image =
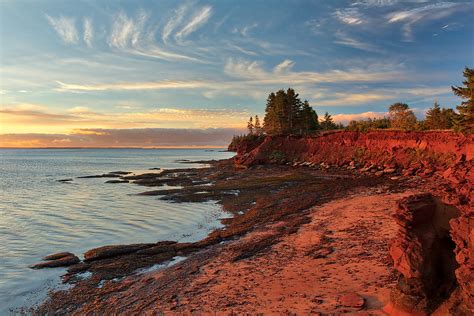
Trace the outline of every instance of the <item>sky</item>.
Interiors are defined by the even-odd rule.
[[[292,87],[313,106],[321,117],[327,111],[339,122],[385,115],[389,105],[395,102],[407,102],[420,119],[436,100],[444,107],[456,107],[461,101],[451,93],[451,85],[461,85],[463,67],[474,66],[474,1],[378,0],[326,0],[314,1],[292,0],[153,1],[57,0],[0,0],[0,147],[96,147],[225,146],[232,135],[242,133],[250,115],[264,116],[266,98],[271,91]]]

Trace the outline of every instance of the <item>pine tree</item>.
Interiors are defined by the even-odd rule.
[[[334,122],[332,116],[327,112],[326,112],[322,121],[320,124],[321,128],[324,130],[333,130],[338,128],[338,127]]]
[[[457,110],[459,111],[459,116],[455,118],[455,129],[459,131],[468,132],[474,132],[474,68],[465,67],[463,75],[467,80],[463,81],[464,87],[458,86],[452,86],[453,93],[463,99],[466,99],[466,101],[462,101],[461,105],[457,106]]]
[[[276,97],[275,93],[271,92],[267,98],[266,108],[265,111],[264,124],[263,128],[266,133],[270,135],[275,134],[277,131],[277,116],[275,102]]]
[[[249,135],[253,135],[254,133],[254,128],[253,119],[251,116],[247,124],[247,128],[249,132]]]
[[[423,125],[427,129],[451,129],[453,125],[453,120],[456,116],[455,112],[451,109],[440,108],[439,102],[435,102],[434,106],[427,111],[425,120]]]
[[[317,114],[311,107],[307,101],[302,102],[295,90],[289,88],[286,90],[280,90],[275,93],[270,93],[267,99],[263,128],[266,133],[271,135],[307,134],[306,133],[319,129]]]
[[[302,133],[306,132],[309,133],[313,132],[319,129],[320,129],[320,127],[317,114],[314,110],[309,104],[307,100],[303,101],[303,106],[301,112],[301,123]]]
[[[254,123],[255,121],[254,125],[255,133],[257,135],[261,135],[262,133],[262,129],[258,115],[256,115],[255,118]]]

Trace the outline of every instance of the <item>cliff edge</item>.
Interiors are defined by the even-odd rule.
[[[458,134],[447,131],[416,132],[386,131],[359,132],[335,131],[312,136],[301,137],[291,136],[268,136],[258,144],[234,144],[233,149],[238,153],[234,159],[236,166],[246,168],[257,165],[271,163],[298,166],[307,166],[321,169],[342,168],[356,172],[378,176],[389,176],[393,179],[412,177],[425,179],[430,185],[424,189],[427,193],[411,196],[399,202],[398,209],[394,217],[399,229],[397,236],[391,243],[390,254],[399,278],[397,287],[392,291],[391,304],[388,308],[391,314],[410,313],[429,314],[433,312],[433,306],[440,306],[440,300],[445,300],[450,314],[469,314],[474,312],[474,172],[474,136]]]

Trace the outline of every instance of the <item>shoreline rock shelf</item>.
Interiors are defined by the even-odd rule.
[[[59,267],[65,267],[77,264],[81,261],[77,256],[72,253],[68,252],[60,252],[43,257],[44,262],[37,263],[30,266],[31,270],[32,269],[54,268]]]

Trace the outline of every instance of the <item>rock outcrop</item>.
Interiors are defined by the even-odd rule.
[[[430,194],[421,194],[411,196],[400,201],[398,211],[394,216],[399,228],[399,232],[390,249],[390,254],[394,262],[394,268],[399,272],[398,286],[392,292],[391,301],[395,308],[406,312],[413,313],[427,314],[432,312],[444,301],[448,298],[457,286],[455,271],[459,266],[456,261],[454,253],[455,245],[450,236],[450,220],[459,217],[460,213],[455,207],[443,204]]]
[[[74,265],[80,262],[80,259],[72,253],[68,252],[59,252],[61,253],[57,253],[46,256],[43,258],[41,258],[45,261],[30,266],[30,268],[35,269],[51,268],[60,267],[64,267]]]
[[[118,256],[137,252],[137,251],[141,250],[155,246],[155,244],[151,243],[147,243],[145,244],[139,244],[117,245],[112,245],[91,249],[84,253],[84,261],[93,261],[97,260],[110,258]]]

